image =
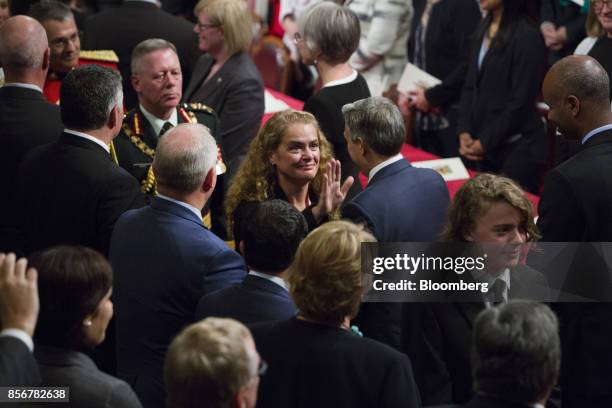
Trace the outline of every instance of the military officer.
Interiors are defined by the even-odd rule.
[[[138,44],[132,52],[131,65],[131,83],[138,96],[138,106],[127,113],[120,133],[113,143],[113,150],[117,163],[139,180],[142,192],[155,195],[155,180],[151,166],[158,140],[168,129],[181,123],[201,123],[209,128],[213,136],[218,137],[218,119],[214,111],[206,105],[199,103],[180,104],[182,93],[182,71],[175,47],[172,43],[162,39],[148,39]],[[220,175],[225,172],[220,149],[216,174]]]
[[[94,64],[117,69],[118,57],[113,51],[81,51],[78,31],[72,11],[66,4],[56,1],[38,2],[30,8],[29,15],[39,21],[45,29],[48,38],[50,50],[50,69],[42,92],[50,103],[55,103],[59,102],[59,92],[62,79],[75,67],[88,64]]]

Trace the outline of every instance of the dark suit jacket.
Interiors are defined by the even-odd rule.
[[[407,357],[383,344],[357,335],[337,327],[308,322],[294,318],[286,321],[253,325],[251,329],[259,354],[268,364],[268,371],[261,379],[258,394],[257,408],[292,407],[345,408],[376,407],[420,407],[419,393],[414,381],[410,362]]]
[[[241,281],[247,272],[242,258],[217,237],[203,226],[201,219],[188,209],[178,204],[156,197],[150,206],[127,212],[118,220],[111,242],[110,258],[115,274],[115,291],[118,375],[132,385],[145,407],[163,407],[164,403],[162,370],[166,350],[173,338],[187,325],[193,322],[197,304],[203,295]]]
[[[406,352],[413,362],[416,380],[420,390],[424,405],[430,405],[446,403],[466,403],[472,396],[471,354],[472,344],[472,330],[477,315],[486,307],[484,301],[476,302],[457,301],[461,295],[450,295],[448,302],[432,303],[404,303],[402,313],[402,351]],[[511,269],[509,298],[542,299],[542,290],[547,291],[548,285],[546,279],[541,273],[523,265]],[[463,279],[471,279],[471,275],[462,275]]]
[[[500,165],[516,143],[526,144],[528,153],[524,160],[531,163],[544,163],[546,159],[546,141],[543,130],[543,124],[538,115],[535,104],[540,88],[546,66],[545,57],[546,53],[543,39],[538,28],[522,20],[517,25],[505,48],[491,47],[483,60],[482,67],[478,69],[478,56],[483,37],[483,33],[473,41],[471,55],[468,61],[468,71],[460,102],[458,133],[467,132],[482,143],[489,162]],[[523,137],[518,141],[511,143],[509,138],[520,133]]]
[[[95,15],[86,21],[82,48],[93,50],[112,49],[119,57],[119,70],[123,78],[124,102],[128,109],[134,108],[138,103],[136,94],[131,85],[130,77],[131,73],[130,66],[132,49],[139,43],[150,38],[159,38],[167,40],[176,46],[184,78],[184,86],[188,83],[197,56],[196,43],[196,37],[193,31],[193,24],[183,19],[172,15],[160,9],[157,5],[143,1],[125,1],[121,6]]]
[[[449,200],[448,188],[440,175],[432,170],[412,167],[406,160],[402,159],[380,170],[368,183],[367,188],[344,207],[343,216],[357,223],[365,223],[379,242],[429,242],[436,241],[442,229]],[[399,344],[400,329],[399,324],[401,308],[399,303],[363,303],[355,322],[366,336],[383,342],[397,348]]]
[[[99,370],[91,359],[81,352],[45,346],[37,344],[35,348],[35,356],[40,368],[42,379],[41,387],[70,387],[70,406],[75,407],[108,408],[140,408],[141,404],[133,391],[128,384]]]
[[[135,179],[112,161],[110,154],[94,142],[68,133],[62,133],[57,142],[36,149],[26,157],[21,171],[19,204],[22,216],[21,223],[26,243],[26,248],[29,252],[60,244],[82,245],[91,247],[107,255],[110,237],[116,221],[124,211],[144,205],[144,200]]]
[[[277,320],[284,320],[296,315],[296,310],[287,290],[275,283],[254,275],[247,275],[242,282],[220,290],[205,296],[199,302],[196,313],[196,321],[209,317],[229,317],[246,324]]]
[[[535,405],[532,403],[525,403],[511,402],[508,398],[485,394],[477,394],[466,404],[462,406],[465,408],[531,408]]]
[[[206,55],[201,56],[194,69],[192,78],[183,96],[184,102],[201,102],[213,108],[218,114],[220,121],[220,141],[228,167],[228,180],[230,180],[238,168],[248,149],[250,142],[255,136],[260,128],[264,110],[264,86],[260,74],[247,53],[239,52],[228,59],[219,70],[208,81],[204,82],[214,62],[210,56]]]
[[[4,336],[0,338],[0,387],[17,386],[31,386],[38,385],[40,381],[39,370],[32,354],[24,342],[14,337]]]
[[[538,226],[543,236],[542,241],[555,242],[612,242],[612,187],[609,176],[612,171],[612,130],[593,135],[576,155],[549,172],[545,182],[539,208]],[[567,303],[555,305],[554,309],[559,314],[561,323],[562,361],[561,386],[563,390],[563,406],[571,408],[585,406],[612,406],[612,393],[607,385],[612,383],[612,354],[606,351],[612,341],[612,327],[608,324],[612,309],[611,303]],[[577,246],[566,288],[609,297],[611,290],[610,277],[607,264],[601,261],[601,255],[589,245]]]
[[[443,0],[433,6],[429,19],[425,40],[426,71],[444,82],[427,90],[425,94],[429,102],[432,106],[445,108],[458,102],[467,71],[467,61],[473,34],[481,18],[480,11],[475,1],[470,0]],[[423,14],[427,0],[414,0],[414,6],[415,12],[413,18],[412,31],[409,42],[408,53],[410,61],[414,61],[415,43],[417,39],[415,34],[416,28]]]
[[[0,202],[0,252],[16,251],[21,249],[21,237],[18,231],[18,223],[17,188],[18,170],[26,154],[35,147],[55,141],[63,129],[58,106],[49,104],[40,92],[30,89],[7,86],[0,88],[0,152],[0,183],[3,187],[3,198]]]

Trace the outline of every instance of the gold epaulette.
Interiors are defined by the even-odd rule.
[[[116,53],[112,50],[80,50],[80,58],[99,61],[118,63],[119,59]]]
[[[180,106],[187,110],[194,111],[199,111],[206,112],[211,114],[215,113],[214,109],[213,109],[207,105],[198,102],[195,102],[191,103],[184,103]]]

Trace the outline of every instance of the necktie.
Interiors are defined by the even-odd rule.
[[[490,288],[488,292],[488,300],[495,306],[501,303],[505,303],[504,294],[506,287],[506,282],[501,279],[496,279],[493,284]]]
[[[174,126],[169,122],[165,122],[160,131],[158,137],[160,138],[169,130]]]

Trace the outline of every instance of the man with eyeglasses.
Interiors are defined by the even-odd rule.
[[[232,319],[214,318],[207,318],[184,329],[171,343],[166,357],[164,374],[167,397],[166,408],[177,408],[197,406],[204,407],[230,407],[255,408],[260,378],[267,371],[267,365],[258,354],[251,333],[244,325]]]
[[[28,15],[41,23],[45,29],[48,38],[50,51],[50,69],[42,92],[50,103],[58,103],[62,79],[75,67],[88,64],[94,64],[117,69],[118,58],[113,51],[82,51],[78,31],[72,11],[66,4],[56,1],[38,2],[31,6]]]

